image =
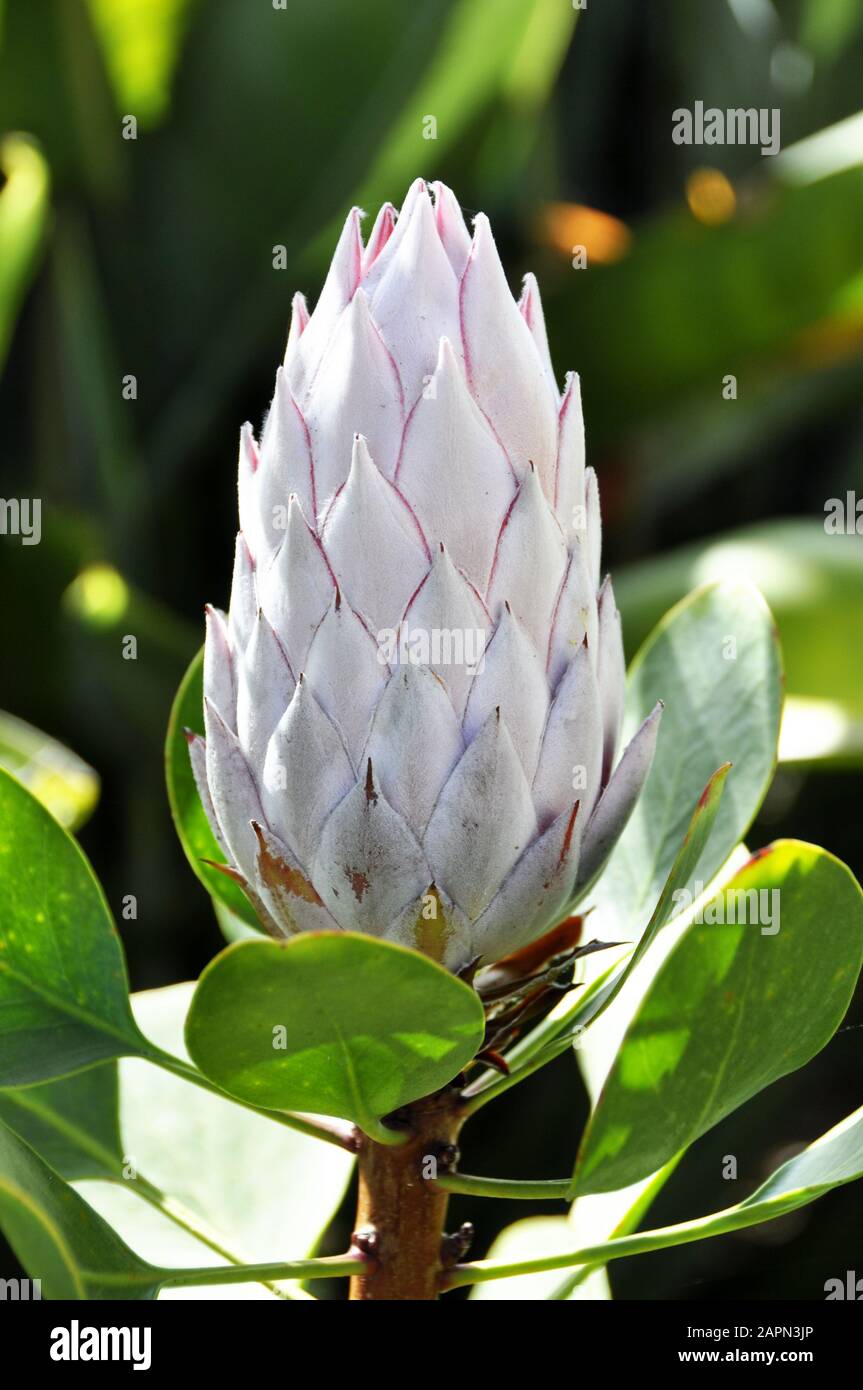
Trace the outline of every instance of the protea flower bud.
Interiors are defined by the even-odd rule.
[[[528,275],[518,305],[510,294],[487,219],[478,215],[472,241],[450,189],[414,183],[399,214],[385,204],[364,247],[357,208],[350,212],[314,313],[296,296],[286,354],[259,444],[245,426],[238,459],[240,523],[229,615],[209,609],[205,662],[206,740],[191,741],[199,792],[230,867],[244,883],[267,928],[282,936],[309,929],[351,929],[416,946],[456,970],[472,958],[492,962],[553,927],[597,875],[638,798],[653,755],[660,709],[651,712],[616,765],[625,689],[620,623],[609,579],[600,586],[600,509],[595,473],[586,467],[578,377],[570,374],[561,399],[553,373],[536,282]]]

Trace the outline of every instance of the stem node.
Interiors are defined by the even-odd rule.
[[[359,1187],[355,1245],[362,1258],[369,1259],[369,1266],[352,1278],[351,1299],[357,1301],[432,1301],[438,1299],[442,1273],[462,1258],[463,1233],[445,1237],[443,1231],[449,1194],[429,1180],[428,1169],[433,1159],[433,1172],[452,1167],[458,1158],[457,1137],[464,1118],[458,1095],[449,1089],[410,1105],[400,1117],[408,1133],[404,1143],[395,1147],[366,1138],[359,1155]]]

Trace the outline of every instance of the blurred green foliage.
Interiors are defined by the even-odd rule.
[[[20,719],[0,710],[0,765],[13,773],[67,829],[75,831],[90,817],[97,803],[99,794],[99,775],[73,752]]]
[[[858,784],[863,766],[863,536],[825,531],[825,503],[863,485],[863,0],[602,0],[578,14],[566,0],[383,0],[286,5],[234,0],[0,0],[0,494],[43,499],[41,544],[0,535],[0,704],[80,753],[101,774],[102,804],[82,834],[115,910],[127,892],[138,895],[140,921],[122,923],[137,987],[196,975],[220,941],[207,900],[177,845],[164,796],[161,749],[173,694],[200,641],[202,602],[226,600],[234,516],[235,439],[242,419],[261,421],[283,347],[292,290],[316,294],[337,226],[349,206],[399,200],[417,173],[451,183],[469,214],[482,206],[492,217],[513,287],[527,268],[540,276],[556,367],[582,372],[589,454],[602,484],[606,563],[615,574],[631,651],[664,607],[719,570],[763,585],[785,646],[789,697],[780,776],[750,841],[807,832],[862,869]],[[550,1123],[541,1090],[551,1076],[519,1101],[518,1135],[485,1111],[471,1144],[495,1146],[494,1164],[470,1158],[477,1171],[550,1163],[549,1176],[568,1168],[574,1115]],[[674,146],[670,113],[695,103],[781,110],[782,153],[770,160],[748,145]],[[852,1086],[828,1115],[815,1091],[798,1127],[777,1138],[766,1106],[764,1144],[810,1138],[860,1101]],[[743,1292],[762,1296],[770,1256],[740,1241],[720,1264]],[[652,1257],[652,1295],[686,1289],[686,1254]],[[713,1170],[697,1145],[682,1182],[710,1188]],[[654,1214],[675,1220],[688,1199],[676,1177]],[[482,1244],[503,1215],[470,1209]],[[845,1047],[848,1076],[860,1074],[853,1033],[827,1050]],[[718,1144],[744,1143],[733,1119],[716,1132]],[[9,739],[0,760],[20,768],[28,756]],[[806,1295],[799,1261],[782,1287]],[[623,1261],[614,1287],[639,1292]],[[273,247],[285,246],[288,272],[273,269]],[[437,139],[423,139],[423,117],[436,116]],[[587,269],[573,268],[575,245],[586,245]],[[122,657],[127,636],[137,637],[137,659]],[[127,376],[137,379],[136,399],[122,397]],[[722,395],[727,376],[736,377],[736,400]]]
[[[0,172],[4,180],[0,194],[0,366],[5,357],[19,307],[34,269],[44,232],[50,183],[48,166],[37,147],[25,138],[9,133],[0,144]]]
[[[827,535],[822,528],[797,520],[762,523],[682,548],[618,571],[616,594],[627,616],[627,638],[633,652],[670,606],[699,584],[745,576],[753,580],[767,599],[780,632],[790,705],[786,710],[779,760],[816,763],[824,758],[843,766],[863,762],[863,683],[855,640],[863,631],[863,543],[857,535]]]

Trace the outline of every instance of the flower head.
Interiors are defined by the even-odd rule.
[[[354,929],[419,947],[455,970],[471,959],[491,962],[542,934],[565,914],[602,866],[630,814],[651,763],[660,713],[654,709],[617,762],[624,695],[624,664],[619,619],[609,579],[600,585],[600,509],[595,473],[586,467],[578,377],[570,374],[561,397],[551,364],[537,285],[528,275],[518,304],[510,293],[486,216],[476,216],[472,239],[451,190],[417,180],[398,214],[385,204],[364,247],[357,208],[349,215],[313,314],[297,295],[285,357],[259,443],[246,425],[240,439],[238,534],[229,614],[208,610],[205,668],[206,741],[193,738],[190,749],[200,793],[220,845],[269,929],[282,936],[309,929]]]

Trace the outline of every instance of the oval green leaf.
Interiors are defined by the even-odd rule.
[[[192,1223],[214,1235],[222,1248],[247,1261],[275,1262],[290,1253],[311,1254],[339,1206],[353,1166],[353,1157],[342,1149],[303,1135],[139,1059],[129,1058],[119,1063],[122,1151],[134,1159],[135,1171],[114,1182],[86,1182],[79,1190],[140,1256],[159,1266],[192,1265],[218,1262],[199,1240],[168,1218],[172,1212],[193,1213]],[[133,995],[135,1017],[146,1038],[175,1056],[184,1057],[183,1028],[195,986],[190,982]],[[253,1286],[226,1285],[209,1291],[222,1297],[247,1296]],[[280,1175],[277,1184],[260,1182],[261,1171]],[[164,1194],[160,1208],[141,1186]],[[178,1298],[180,1291],[166,1290],[161,1297]],[[118,1178],[117,1170],[102,1177]]]
[[[185,1025],[188,1050],[197,1067],[230,1094],[265,1108],[306,1111],[343,1117],[380,1136],[381,1117],[447,1084],[475,1054],[483,1038],[484,1014],[476,992],[432,961],[407,947],[352,933],[307,933],[288,942],[244,941],[227,948],[204,970]]]
[[[49,1299],[152,1299],[169,1271],[152,1269],[131,1252],[95,1211],[15,1133],[0,1124],[0,1225],[18,1260],[31,1277],[42,1280],[42,1297]]]
[[[6,771],[0,771],[0,1086],[27,1085],[77,1071],[96,1062],[148,1050],[130,1011],[125,964],[121,945],[101,889],[82,850],[46,809]]]
[[[578,1195],[624,1188],[652,1173],[764,1087],[807,1062],[826,1044],[845,1015],[863,959],[863,893],[850,871],[823,849],[787,840],[760,852],[714,897],[682,935],[647,992],[623,1040],[583,1138],[575,1169],[574,1188]]]
[[[83,1196],[138,1256],[162,1267],[241,1261],[277,1262],[288,1249],[311,1255],[339,1206],[355,1160],[346,1151],[305,1136],[135,1057],[36,1086],[0,1090],[0,1118]],[[195,984],[185,983],[132,996],[132,1009],[142,1032],[159,1048],[184,1058],[183,1027]],[[210,1297],[247,1297],[260,1286],[227,1284],[212,1288]],[[256,1181],[262,1165],[284,1179],[274,1188]],[[160,1295],[171,1300],[188,1296],[188,1291],[171,1289]]]
[[[692,874],[707,885],[749,828],[763,798],[774,771],[781,710],[781,661],[773,620],[759,592],[749,584],[721,583],[693,592],[665,616],[633,661],[629,674],[624,739],[632,736],[646,713],[661,698],[665,704],[653,767],[632,816],[600,880],[588,898],[598,907],[603,937],[628,939],[640,932],[660,894],[685,835],[692,810],[706,782],[722,763],[733,764],[709,841]]]
[[[183,849],[191,867],[214,901],[224,904],[235,918],[260,932],[261,927],[253,908],[238,884],[211,864],[227,862],[212,833],[194,781],[184,730],[189,729],[203,735],[203,647],[190,664],[178,689],[170,715],[165,750],[167,791],[173,819]]]

